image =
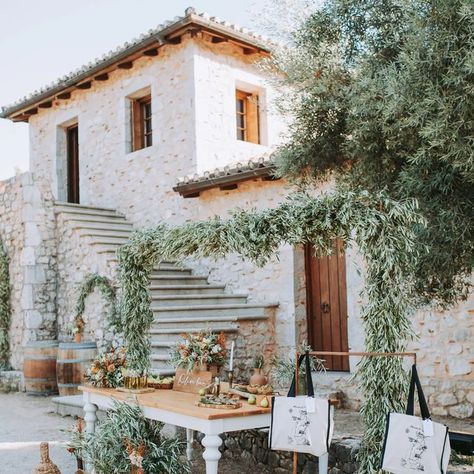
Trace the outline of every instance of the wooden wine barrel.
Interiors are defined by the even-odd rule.
[[[30,395],[40,395],[45,396],[57,393],[56,368],[56,364],[58,349],[58,341],[51,340],[47,341],[33,341],[26,344],[24,348],[24,363],[23,367],[25,386],[26,392]]]
[[[97,352],[97,346],[95,342],[86,342],[74,343],[59,343],[56,371],[57,373],[57,383],[60,395],[62,396],[80,394],[78,388],[83,382],[83,374],[88,369],[95,357]]]

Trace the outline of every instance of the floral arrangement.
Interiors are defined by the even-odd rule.
[[[90,465],[93,472],[104,474],[141,474],[145,473],[162,474],[188,474],[190,470],[188,463],[182,458],[186,444],[178,438],[163,437],[162,432],[163,424],[146,418],[141,408],[136,404],[114,401],[104,420],[98,425],[94,433],[88,433],[83,430],[73,429],[70,433],[70,438],[67,444],[68,451],[75,456],[83,459],[85,463]]]
[[[92,385],[97,387],[114,388],[121,386],[123,383],[123,378],[122,369],[125,367],[126,357],[124,348],[117,349],[112,348],[107,352],[99,354],[93,362],[91,366],[87,371],[85,375],[85,380]]]
[[[84,329],[85,323],[85,322],[81,315],[76,315],[71,325],[71,332],[74,336],[77,334],[82,334]]]
[[[223,365],[226,358],[226,340],[225,336],[222,332],[218,335],[209,331],[210,332],[200,332],[196,334],[182,334],[183,340],[177,343],[176,347],[171,352],[171,362],[177,368],[185,368],[189,371],[204,365]]]

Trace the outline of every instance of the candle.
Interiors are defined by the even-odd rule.
[[[233,365],[234,351],[234,347],[235,343],[236,342],[232,341],[231,348],[230,362],[230,366],[229,370],[232,371],[233,369]]]

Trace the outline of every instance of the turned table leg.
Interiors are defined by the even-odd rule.
[[[222,443],[222,440],[219,435],[210,435],[206,434],[202,441],[202,443],[205,448],[203,455],[206,465],[206,474],[218,474],[218,462],[221,456],[219,449]]]
[[[319,474],[327,474],[328,472],[328,462],[329,454],[327,453],[318,458]]]
[[[98,407],[91,403],[87,402],[84,406],[84,410],[85,414],[84,418],[85,422],[85,429],[86,433],[93,434],[95,431],[95,427],[97,419],[97,411]],[[85,472],[90,473],[92,472],[92,466],[86,461]]]
[[[193,458],[193,448],[194,434],[194,430],[190,429],[186,429],[186,436],[187,440],[186,453],[187,459],[190,463],[191,462]]]

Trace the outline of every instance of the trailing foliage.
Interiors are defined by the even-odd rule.
[[[9,340],[9,332],[11,321],[10,292],[9,263],[9,259],[0,241],[0,370],[4,370],[9,368],[10,347]]]
[[[228,220],[217,218],[202,222],[191,222],[179,227],[172,227],[162,224],[153,229],[135,233],[127,244],[119,248],[120,278],[123,291],[121,314],[127,348],[127,364],[132,369],[146,371],[150,363],[150,343],[147,335],[153,319],[148,290],[148,277],[154,265],[161,260],[180,261],[188,256],[221,258],[232,252],[261,266],[277,254],[280,246],[285,243],[293,246],[312,243],[320,254],[330,254],[337,239],[356,243],[366,261],[366,288],[364,295],[363,319],[365,324],[365,344],[368,351],[402,352],[412,334],[410,322],[412,296],[414,292],[413,269],[418,259],[417,228],[425,225],[424,219],[419,215],[416,202],[410,199],[394,201],[384,193],[342,191],[331,195],[323,195],[316,198],[297,193],[275,208],[250,212],[237,209]],[[401,409],[406,383],[401,361],[395,358],[372,358],[365,359],[359,369],[365,400],[362,411],[366,425],[363,449],[363,472],[376,473],[386,411]]]
[[[92,465],[97,474],[127,474],[131,473],[132,459],[135,464],[140,463],[144,472],[158,474],[181,474],[189,472],[188,465],[180,459],[185,444],[176,438],[164,439],[161,434],[163,424],[146,418],[139,406],[115,401],[112,410],[108,411],[106,419],[98,425],[94,434],[90,434],[74,429],[67,448],[76,455]]]
[[[75,310],[76,314],[74,318],[74,323],[75,328],[79,328],[81,333],[84,322],[82,318],[85,308],[85,299],[97,288],[99,289],[106,302],[110,305],[110,310],[107,319],[108,325],[114,327],[120,332],[120,320],[117,314],[116,292],[114,287],[109,278],[100,275],[96,273],[92,273],[87,275],[81,285],[78,299]]]
[[[292,118],[288,143],[276,154],[280,174],[307,183],[325,179],[329,173],[335,176],[338,185],[352,190],[387,191],[393,199],[416,198],[428,225],[417,229],[420,256],[414,269],[417,293],[421,303],[437,303],[445,307],[468,293],[470,276],[474,266],[474,5],[471,0],[327,0],[292,34],[293,45],[275,54],[270,66],[281,70],[279,90],[284,91],[278,103]]]

